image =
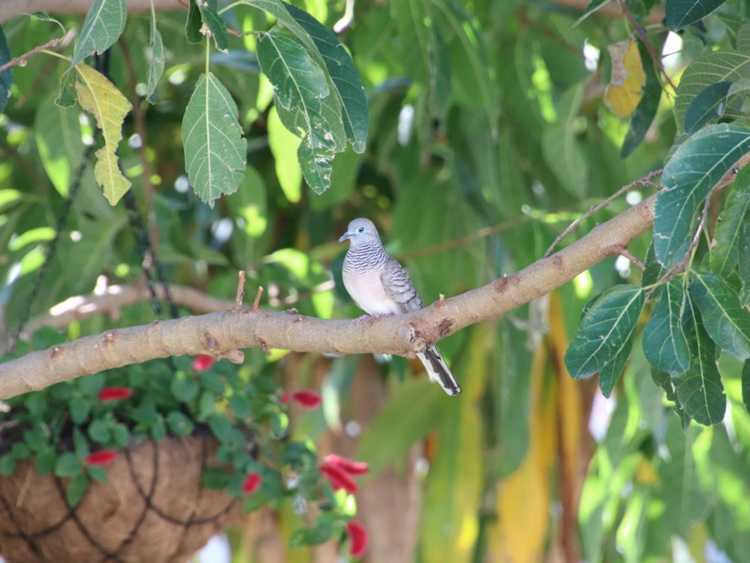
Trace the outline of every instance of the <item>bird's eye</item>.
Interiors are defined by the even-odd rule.
[[[358,232],[361,233],[365,232],[364,231],[364,227],[360,227],[359,229],[358,227]]]

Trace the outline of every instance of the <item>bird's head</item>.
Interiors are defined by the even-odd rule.
[[[339,242],[350,240],[352,247],[367,242],[380,242],[380,238],[376,227],[373,222],[365,218],[357,218],[350,222],[345,233],[339,238]]]

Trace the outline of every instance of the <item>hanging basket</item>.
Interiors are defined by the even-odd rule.
[[[124,451],[107,469],[108,481],[93,483],[79,504],[72,509],[66,501],[64,480],[51,475],[39,475],[30,463],[20,464],[12,476],[0,478],[0,554],[10,563],[86,563],[93,562],[184,563],[226,524],[238,506],[226,492],[207,489],[201,485],[201,473],[217,446],[209,436],[192,436],[187,438],[170,438],[157,442],[143,442]]]

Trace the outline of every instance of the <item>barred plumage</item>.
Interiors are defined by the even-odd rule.
[[[345,287],[358,306],[370,315],[386,315],[411,312],[421,309],[423,305],[406,269],[385,251],[375,225],[367,219],[356,219],[350,223],[347,231],[339,240],[350,240],[351,244],[343,263],[343,279]],[[460,389],[444,360],[434,345],[429,345],[424,351],[417,354],[432,381],[437,382],[450,395],[460,394]]]

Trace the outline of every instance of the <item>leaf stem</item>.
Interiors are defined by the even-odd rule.
[[[210,38],[206,36],[206,40],[205,63],[205,73],[207,77],[208,77],[210,70]]]
[[[39,52],[52,56],[53,56],[71,63],[71,58],[68,57],[60,54],[48,49],[43,49]]]

